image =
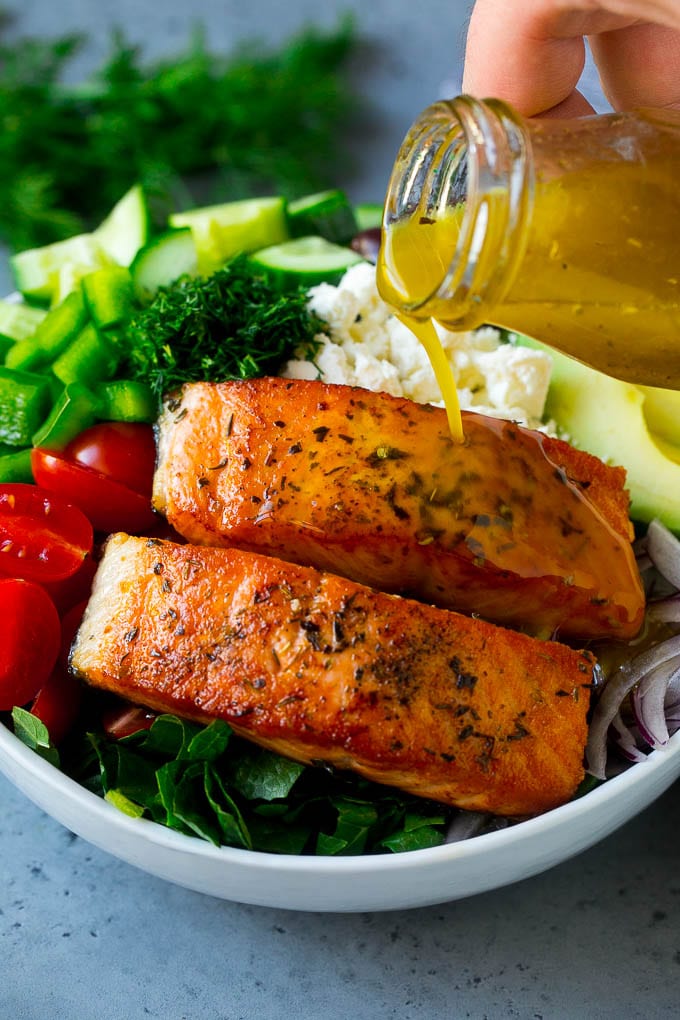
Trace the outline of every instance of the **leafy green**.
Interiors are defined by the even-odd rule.
[[[95,731],[88,735],[89,748],[95,751],[94,759],[84,750],[80,759],[71,761],[69,771],[129,815],[143,815],[186,834],[194,835],[216,844],[284,854],[354,855],[364,853],[395,852],[442,844],[451,813],[448,809],[348,774],[317,767],[305,767],[235,737],[227,724],[218,720],[205,727],[168,715],[158,716],[151,728],[116,742]]]
[[[20,707],[14,707],[12,711],[12,717],[14,732],[18,739],[54,766],[60,767],[60,757],[58,751],[51,742],[47,727],[35,715]]]
[[[188,381],[217,381],[232,378],[249,378],[275,372],[296,349],[312,357],[318,346],[314,336],[326,325],[307,309],[307,294],[303,288],[282,295],[267,278],[254,272],[246,256],[240,256],[207,278],[183,277],[171,285],[161,288],[150,306],[141,312],[128,327],[129,363],[125,373],[149,384],[158,396]]]
[[[110,56],[90,80],[69,87],[61,84],[72,58],[88,41],[84,35],[69,35],[55,40],[13,39],[0,43],[0,235],[15,251],[38,246],[93,228],[133,183],[140,181],[156,199],[159,215],[175,205],[196,205],[207,174],[212,175],[219,190],[212,200],[234,199],[273,191],[293,198],[329,185],[347,161],[343,132],[358,104],[345,79],[344,67],[355,43],[352,23],[344,20],[333,32],[308,30],[271,51],[258,44],[241,45],[234,55],[215,55],[208,50],[202,31],[197,29],[184,52],[171,59],[147,64],[119,30],[112,35]]]

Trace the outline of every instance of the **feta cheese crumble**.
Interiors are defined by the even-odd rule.
[[[337,287],[322,283],[309,291],[309,308],[328,323],[329,332],[318,336],[321,346],[314,362],[293,359],[285,365],[282,374],[288,378],[307,379],[322,378],[324,382],[356,385],[425,403],[442,404],[441,394],[424,348],[407,327],[396,318],[378,293],[374,266],[361,262],[348,270]],[[544,352],[503,342],[499,331],[491,326],[463,333],[449,331],[438,325],[437,330],[455,375],[461,407],[494,416],[514,420],[533,428],[540,428],[553,360]]]

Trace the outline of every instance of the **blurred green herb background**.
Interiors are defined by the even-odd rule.
[[[352,20],[344,19],[333,31],[323,32],[312,27],[272,49],[253,42],[229,54],[211,53],[199,25],[180,54],[150,63],[120,29],[112,34],[109,56],[90,78],[74,85],[64,83],[64,72],[88,39],[83,35],[5,40],[12,15],[0,11],[0,240],[15,251],[38,246],[93,228],[135,181],[143,182],[160,223],[169,209],[270,193],[294,197],[334,184],[347,165],[345,140],[359,104],[348,83],[347,65],[357,42]]]

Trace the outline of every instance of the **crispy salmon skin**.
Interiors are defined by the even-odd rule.
[[[543,641],[478,620],[379,592],[327,573],[239,550],[195,547],[117,534],[109,540],[95,580],[94,591],[72,650],[72,669],[88,684],[114,692],[137,703],[204,722],[217,718],[228,721],[237,733],[301,762],[324,762],[447,804],[505,815],[524,815],[544,811],[570,799],[582,777],[587,714],[594,664],[592,657],[557,643]]]
[[[197,544],[235,546],[332,571],[367,584],[547,636],[629,638],[638,632],[644,615],[644,596],[633,552],[624,472],[557,440],[504,421],[464,413],[465,443],[453,442],[443,409],[352,387],[264,377],[247,381],[190,384],[167,403],[159,425],[154,504],[182,536]]]

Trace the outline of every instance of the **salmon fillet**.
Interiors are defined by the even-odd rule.
[[[644,596],[633,552],[624,469],[613,468],[563,442],[504,421],[463,412],[465,443],[452,441],[443,409],[352,387],[273,378],[189,385],[167,403],[159,424],[154,504],[182,536],[196,544],[235,546],[326,569],[389,592],[402,594],[546,636],[629,638],[639,631],[644,614]]]
[[[238,734],[301,762],[332,765],[446,804],[512,816],[542,812],[571,798],[584,773],[583,757],[594,662],[591,655],[431,606],[384,594],[331,574],[234,549],[203,548],[117,534],[109,540],[96,576],[93,593],[72,651],[72,668],[84,681],[151,708],[206,722],[217,717],[227,721]]]

